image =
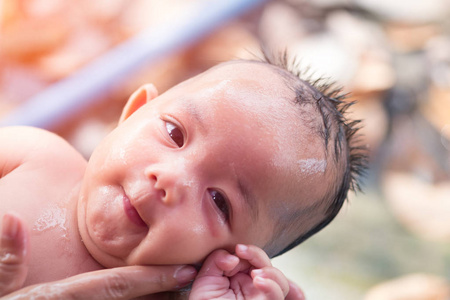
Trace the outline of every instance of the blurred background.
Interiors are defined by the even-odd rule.
[[[344,87],[350,99],[360,101],[352,108],[354,117],[364,119],[364,134],[371,151],[371,167],[364,184],[364,193],[353,194],[336,219],[330,226],[292,251],[274,260],[275,264],[304,289],[307,299],[384,299],[450,299],[450,0],[280,0],[276,1],[148,0],[0,0],[0,124],[26,124],[44,127],[64,137],[87,158],[100,140],[115,127],[122,108],[129,95],[143,83],[153,82],[160,92],[220,62],[236,58],[247,58],[258,53],[261,42],[272,49],[287,49],[315,74],[324,75]],[[221,4],[237,5],[223,17]],[[61,105],[55,116],[50,112],[53,105]],[[187,23],[200,25],[188,29]]]

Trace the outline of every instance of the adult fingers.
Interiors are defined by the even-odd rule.
[[[171,290],[182,287],[186,285],[193,280],[196,274],[195,268],[188,266],[131,266],[118,268],[102,270],[78,275],[64,280],[31,286],[8,295],[4,299],[27,299],[34,298],[39,299],[42,297],[47,300],[58,299],[65,299],[69,300],[82,299],[115,300],[130,299],[150,294]]]
[[[24,224],[19,217],[11,213],[8,213],[3,216],[2,223],[2,228],[0,238],[0,296],[10,293],[22,287],[27,275],[28,269],[28,233]]]

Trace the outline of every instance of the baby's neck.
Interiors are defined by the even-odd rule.
[[[86,272],[104,268],[98,264],[88,252],[81,239],[78,228],[77,211],[77,205],[79,197],[80,183],[77,183],[72,190],[68,192],[66,197],[60,201],[49,201],[44,206],[41,213],[33,224],[30,224],[32,243],[32,254],[29,275],[25,284],[27,285],[52,280],[56,280]],[[43,277],[43,273],[45,273],[45,280]]]
[[[70,234],[71,234],[70,243],[72,247],[78,247],[75,249],[70,249],[73,254],[76,250],[76,255],[85,259],[83,263],[80,267],[79,273],[83,273],[92,270],[104,269],[90,254],[85,246],[83,242],[79,231],[78,220],[78,203],[80,200],[80,195],[81,185],[82,181],[80,180],[74,187],[70,193],[68,198],[67,219],[68,228],[72,228]]]

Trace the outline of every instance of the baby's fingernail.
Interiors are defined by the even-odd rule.
[[[17,218],[14,216],[9,214],[5,214],[3,217],[2,224],[2,233],[1,233],[3,238],[12,239],[16,238],[18,231],[19,226],[19,222]]]
[[[242,252],[246,252],[248,250],[248,246],[242,244],[238,244],[237,246],[237,250],[238,250]]]
[[[178,281],[179,285],[183,285],[187,284],[194,279],[197,273],[197,272],[194,267],[190,266],[183,266],[185,267],[181,267],[175,271],[174,278]]]
[[[230,263],[236,264],[239,263],[239,258],[234,255],[230,254],[228,254],[225,258],[226,261]]]
[[[254,278],[255,283],[260,284],[264,284],[266,283],[266,279],[262,277],[258,277],[260,276]]]
[[[252,274],[254,277],[258,276],[262,276],[264,273],[264,271],[260,269],[254,269],[253,271],[252,269]]]

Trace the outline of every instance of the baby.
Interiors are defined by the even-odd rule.
[[[19,213],[31,229],[29,270],[25,285],[51,281],[98,269],[130,265],[200,264],[213,250],[222,249],[235,254],[237,244],[255,245],[272,257],[289,250],[328,224],[338,213],[349,190],[357,187],[357,179],[363,170],[365,155],[355,138],[357,121],[348,121],[344,114],[347,107],[336,91],[327,92],[327,86],[317,88],[299,78],[297,73],[288,70],[286,60],[267,57],[267,61],[233,61],[221,64],[172,88],[159,96],[154,86],[147,84],[137,90],[129,99],[120,118],[118,127],[101,142],[87,162],[68,144],[60,138],[43,130],[20,127],[0,128],[0,217],[10,210]]]

